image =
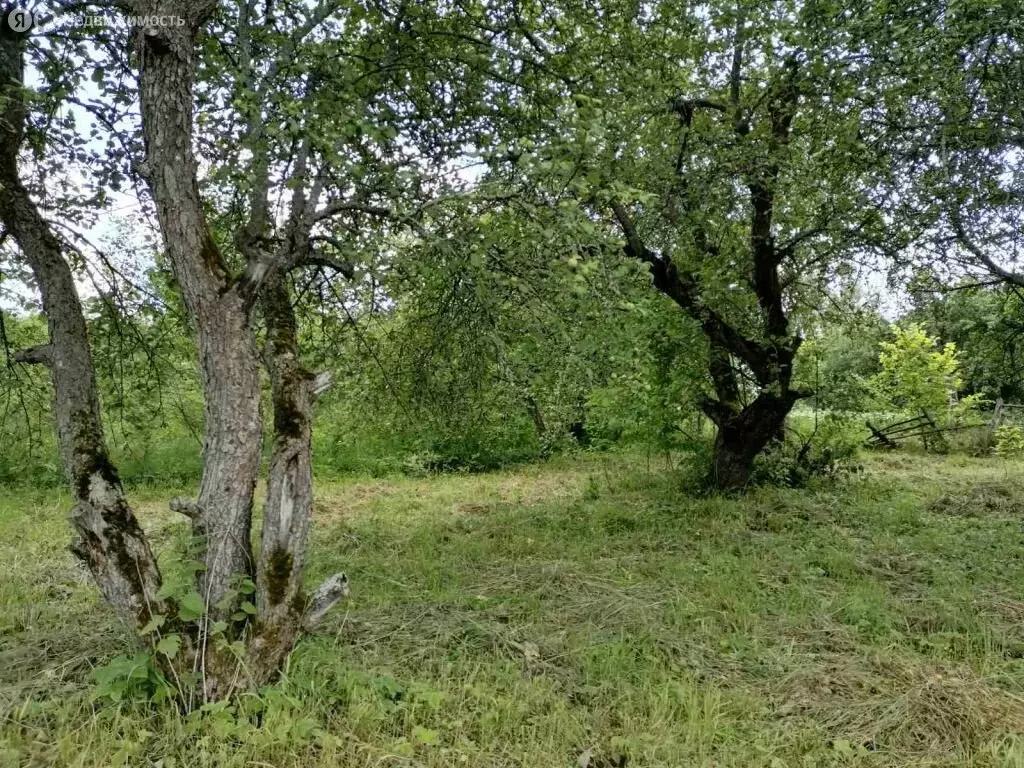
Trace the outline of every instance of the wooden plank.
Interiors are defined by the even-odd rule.
[[[934,428],[934,425],[930,425],[929,423],[922,420],[915,424],[910,425],[894,430],[886,429],[880,430],[885,434],[890,437],[914,430],[919,429],[923,427]]]
[[[918,415],[909,419],[891,424],[887,425],[880,430],[886,432],[892,429],[906,424],[910,424],[915,422],[919,422],[922,420],[922,416]]]
[[[872,433],[874,440],[877,441],[876,445],[892,448],[896,448],[899,446],[887,437],[884,433],[874,427],[870,421],[865,421],[866,425]]]

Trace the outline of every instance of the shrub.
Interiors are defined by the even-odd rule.
[[[825,417],[810,435],[806,436],[795,430],[787,431],[786,439],[758,458],[753,475],[754,483],[802,487],[815,477],[837,477],[859,472],[861,468],[857,460],[857,454],[859,441],[847,418],[836,415],[830,415]]]

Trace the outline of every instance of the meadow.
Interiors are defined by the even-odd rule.
[[[102,670],[112,658],[136,652],[66,548],[68,497],[58,490],[5,489],[0,499],[0,766],[503,766],[521,768],[643,766],[1024,766],[1024,466],[1008,460],[896,453],[863,457],[863,472],[798,489],[762,488],[741,497],[693,496],[659,458],[633,454],[579,454],[494,473],[354,479],[318,483],[310,582],[344,567],[353,592],[318,632],[299,643],[279,684],[186,714],[133,695],[103,695]],[[187,536],[186,525],[165,503],[180,488],[135,486],[129,495],[166,568]]]

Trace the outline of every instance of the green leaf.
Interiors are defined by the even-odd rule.
[[[415,726],[412,733],[413,739],[425,745],[435,746],[440,743],[439,733],[435,730],[419,726]]]
[[[204,601],[199,593],[195,591],[191,591],[182,597],[179,601],[179,617],[184,621],[191,621],[197,619],[204,613],[205,607]]]
[[[170,659],[175,658],[179,651],[181,644],[181,637],[177,634],[169,634],[162,638],[156,646],[156,651],[163,654]]]
[[[252,603],[248,601],[243,601],[239,606],[242,611],[247,614],[252,615],[256,615],[257,611],[256,606]]]
[[[159,614],[153,614],[149,622],[145,626],[140,629],[140,635],[146,635],[151,633],[163,626],[166,621],[166,616]]]

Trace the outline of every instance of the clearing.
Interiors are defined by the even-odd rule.
[[[495,474],[319,483],[311,579],[345,568],[354,593],[293,655],[284,683],[234,705],[181,717],[167,705],[93,698],[92,670],[130,647],[67,550],[66,498],[56,491],[4,490],[0,499],[0,765],[307,766],[588,766],[1024,766],[1024,466],[995,460],[891,454],[867,458],[864,474],[799,490],[762,489],[738,500],[687,496],[658,461],[629,456],[582,456]],[[141,519],[164,557],[184,540],[186,524],[165,508],[174,489],[142,488],[131,493]]]

